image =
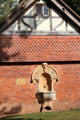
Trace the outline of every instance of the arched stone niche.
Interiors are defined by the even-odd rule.
[[[54,86],[53,87],[54,83],[54,82],[58,82],[58,77],[57,73],[54,68],[50,67],[47,63],[42,63],[44,64],[40,65],[37,67],[36,68],[33,72],[32,75],[32,82],[37,84],[37,89],[36,96],[38,101],[42,106],[43,103],[52,101],[56,99],[55,95]]]

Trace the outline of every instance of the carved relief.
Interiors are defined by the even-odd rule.
[[[57,73],[54,69],[49,66],[48,65],[47,63],[43,63],[43,64],[39,66],[33,71],[32,76],[32,81],[33,83],[38,82],[39,82],[40,78],[40,75],[44,73],[46,73],[50,75],[52,81],[56,81],[54,80],[58,81],[58,77]]]

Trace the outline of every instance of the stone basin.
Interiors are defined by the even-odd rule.
[[[52,101],[54,99],[55,93],[55,92],[50,91],[46,91],[44,92],[37,92],[36,96],[38,100],[38,102],[47,101]]]

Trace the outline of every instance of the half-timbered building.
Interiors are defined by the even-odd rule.
[[[6,115],[19,113],[23,113],[36,112],[48,110],[65,110],[80,107],[80,35],[79,37],[80,31],[80,16],[75,13],[63,0],[49,0],[51,1],[46,0],[42,1],[34,0],[22,0],[16,8],[8,14],[5,18],[0,24],[0,115]]]

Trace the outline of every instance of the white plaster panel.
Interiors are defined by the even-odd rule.
[[[59,16],[55,11],[51,10],[51,12],[52,16],[56,17],[60,17]]]
[[[34,29],[34,19],[33,18],[25,18],[23,19],[25,23],[25,24],[21,22],[21,30],[28,30],[28,31],[31,30],[31,28]],[[29,27],[29,26],[31,26]],[[30,27],[32,27],[30,28]],[[25,25],[26,24],[26,25]]]
[[[27,11],[24,15],[25,17],[25,15],[32,16],[34,15],[34,7],[33,7]]]
[[[54,31],[65,31],[65,23],[63,19],[61,18],[53,18],[52,23],[52,27]]]
[[[51,19],[47,18],[44,20],[45,19],[40,19],[38,23],[37,21],[37,30],[39,31],[43,31],[41,30],[46,31],[50,31],[50,20]]]
[[[71,27],[68,23],[68,31],[75,31],[72,27],[72,25]]]
[[[17,25],[18,27],[17,21],[6,30],[8,31],[16,31],[17,29]]]

